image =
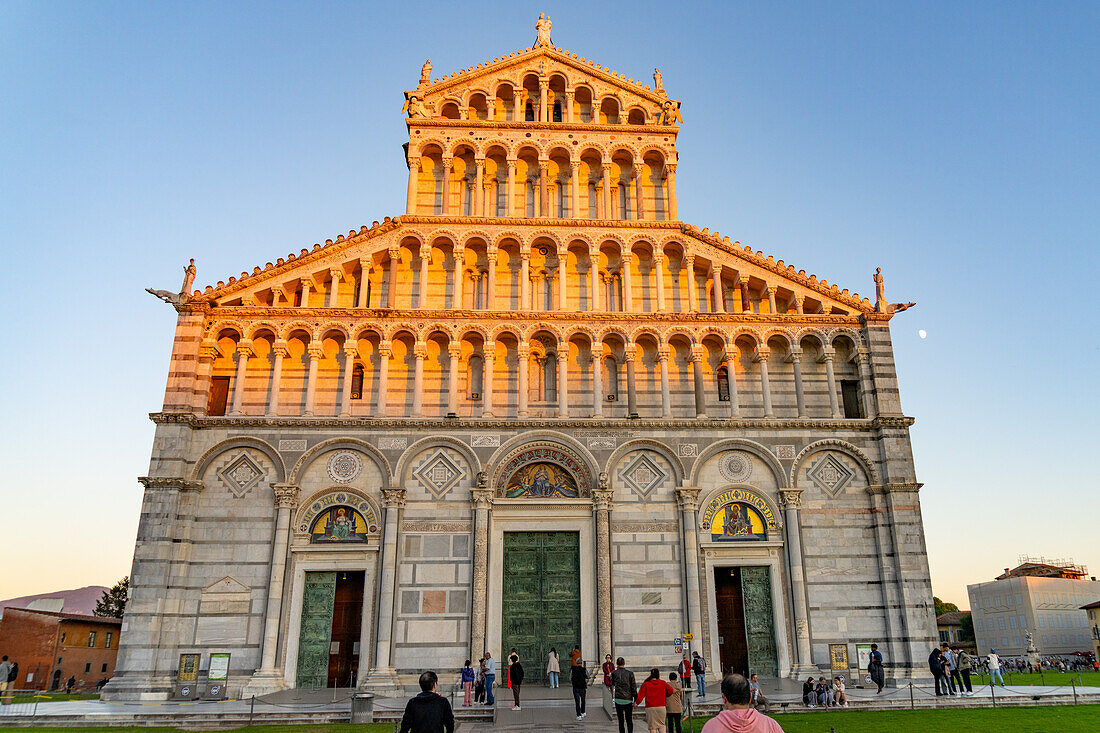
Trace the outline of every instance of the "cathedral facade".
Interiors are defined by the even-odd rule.
[[[889,677],[915,675],[936,635],[909,425],[900,402],[889,329],[895,310],[880,291],[873,302],[677,217],[678,107],[655,70],[652,87],[553,45],[542,19],[536,45],[433,80],[426,62],[417,88],[407,92],[407,212],[194,291],[192,267],[174,304],[179,314],[163,409],[152,416],[157,432],[143,502],[117,673],[104,694],[115,699],[164,696],[184,669],[227,668],[230,696],[297,687],[365,687],[410,684],[425,667],[450,672],[489,649],[497,659],[516,647],[536,680],[551,646],[562,655],[578,643],[587,661],[622,655],[633,667],[672,666],[679,657],[675,641],[701,652],[712,668],[779,677],[856,667],[872,641],[883,651]]]

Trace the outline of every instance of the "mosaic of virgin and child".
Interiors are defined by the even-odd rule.
[[[506,498],[533,497],[551,497],[578,498],[579,492],[576,483],[570,474],[559,466],[549,463],[536,463],[521,468],[513,477],[505,492]]]

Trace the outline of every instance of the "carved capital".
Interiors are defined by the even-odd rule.
[[[636,362],[636,353],[632,344],[624,351],[624,360],[629,363]]]
[[[778,492],[778,500],[781,508],[788,509],[799,509],[801,506],[801,498],[803,491],[802,489],[780,489]]]
[[[300,489],[297,485],[271,483],[274,494],[274,504],[276,508],[294,508],[298,505],[300,494]]]
[[[243,339],[236,345],[236,353],[245,357],[249,357],[253,355],[252,341],[247,339]]]
[[[666,176],[670,178],[674,177],[676,173],[677,164],[673,163],[666,163],[665,168]]]
[[[200,345],[199,356],[200,360],[207,361],[212,361],[216,359],[221,355],[219,350],[218,350],[216,342],[212,340],[203,340]]]
[[[592,344],[591,351],[592,359],[597,362],[602,356],[604,351],[602,343]]]
[[[453,343],[448,346],[448,355],[454,359],[458,359],[461,355],[461,345],[457,343]]]
[[[766,361],[770,355],[770,349],[766,348],[758,348],[756,352],[753,357],[753,361],[758,363]]]
[[[413,351],[415,359],[421,360],[425,359],[427,355],[426,343],[421,341],[417,341],[414,345]]]
[[[331,280],[339,282],[343,278],[344,274],[343,270],[339,268],[330,268],[329,272]]]
[[[740,355],[737,349],[731,347],[725,351],[727,362],[731,365],[738,361]]]
[[[406,503],[406,490],[401,488],[382,489],[383,499],[383,504],[387,509],[391,508],[400,509],[405,507]]]
[[[391,260],[396,261],[400,259],[400,246],[394,246],[387,249],[388,254]]]
[[[517,355],[520,360],[523,361],[528,359],[530,355],[530,345],[526,343],[522,343],[517,346]]]
[[[408,164],[410,168],[419,168],[421,158],[418,156],[408,156]]]
[[[830,362],[834,360],[835,356],[835,350],[830,346],[823,348],[820,360],[822,362]]]
[[[579,171],[581,165],[581,161],[570,161],[570,166],[571,172],[575,173]]]
[[[419,256],[421,260],[426,262],[430,262],[431,257],[431,253],[430,248],[420,251]]]
[[[506,167],[510,173],[514,173],[518,163],[518,160],[514,158],[508,158],[506,161]]]
[[[474,509],[491,509],[493,502],[493,494],[492,489],[480,487],[470,489],[471,499],[471,503]]]
[[[670,349],[666,346],[657,349],[657,355],[658,361],[662,362],[666,362],[670,356]]]
[[[614,491],[611,489],[601,489],[593,490],[592,495],[594,508],[598,511],[609,511],[613,505]]]
[[[680,487],[675,490],[676,498],[679,508],[683,511],[695,511],[698,507],[698,501],[701,490],[696,487]]]
[[[441,160],[443,165],[449,169],[453,164],[453,157],[442,157]]]
[[[272,350],[276,355],[284,357],[289,356],[289,343],[282,339],[274,341]]]
[[[354,357],[358,355],[358,341],[354,339],[349,339],[344,343],[343,352],[350,357]]]

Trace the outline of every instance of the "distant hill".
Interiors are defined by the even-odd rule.
[[[27,596],[0,601],[0,617],[4,608],[28,608],[35,600],[52,599],[61,599],[63,603],[62,612],[86,615],[92,615],[97,602],[108,588],[101,586],[86,586],[86,587]]]

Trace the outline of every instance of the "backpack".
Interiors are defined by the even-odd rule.
[[[7,682],[16,682],[18,675],[18,662],[12,662],[8,675]]]
[[[700,656],[694,659],[692,666],[693,670],[697,675],[705,672],[706,668],[706,664],[704,658]]]

